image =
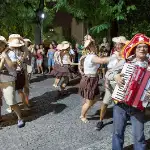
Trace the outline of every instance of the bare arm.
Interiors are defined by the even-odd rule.
[[[110,57],[101,57],[95,56],[92,58],[92,62],[98,64],[106,64],[110,61]]]
[[[0,64],[0,70],[3,68],[5,60],[6,59],[2,58]]]
[[[43,48],[41,52],[43,56],[45,53]]]
[[[84,60],[86,57],[86,55],[85,55],[81,56],[81,57],[79,61],[78,69],[81,75],[84,75],[83,69],[84,70],[83,66],[84,64]]]
[[[6,52],[3,52],[2,55],[2,59],[3,57],[5,61],[10,68],[16,68],[16,62],[12,62],[8,55],[7,56]]]
[[[69,63],[70,64],[73,62],[71,61],[72,59],[70,55],[68,53],[68,60],[67,60]]]

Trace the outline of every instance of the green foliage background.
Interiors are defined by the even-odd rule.
[[[36,12],[36,11],[39,7],[40,0],[4,0],[2,1],[0,1],[0,21],[1,19],[0,26],[0,35],[2,35],[6,37],[7,38],[10,34],[17,33],[23,36],[23,37],[27,37],[33,40],[34,38],[34,24],[37,23]],[[44,11],[46,15],[46,19],[44,21],[44,29],[49,25],[51,24],[54,16],[54,12],[51,8],[48,9],[45,3]]]
[[[122,35],[126,36],[130,39],[133,35],[139,32],[144,33],[150,37],[150,4],[149,0],[108,0],[45,0],[45,4],[44,11],[46,15],[46,19],[44,19],[43,26],[44,24],[43,30],[45,35],[48,34],[48,30],[49,26],[53,24],[53,19],[57,11],[64,11],[72,15],[78,22],[83,21],[89,32],[89,33],[98,39],[100,39],[104,36],[113,37],[112,30],[117,35]],[[33,39],[34,35],[33,25],[37,22],[36,13],[35,13],[39,5],[40,0],[4,0],[0,2],[0,20],[1,18],[0,26],[0,34],[7,38],[10,34],[15,33],[20,33],[23,37],[27,37]],[[52,6],[48,5],[51,1],[56,4]],[[114,26],[113,22],[116,22],[116,26]]]

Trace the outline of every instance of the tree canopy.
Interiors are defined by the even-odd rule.
[[[38,0],[6,0],[0,2],[0,17],[1,21],[0,28],[0,34],[6,37],[10,36],[8,35],[14,33],[18,33],[22,35],[23,37],[27,37],[33,39],[34,35],[33,25],[38,22],[37,13],[38,8],[39,10],[39,5],[40,1]],[[51,23],[54,16],[54,10],[53,12],[51,8],[48,9],[45,3],[44,8],[44,13],[46,14],[46,18],[44,21],[44,28]]]
[[[150,4],[149,0],[133,0],[135,1],[127,0],[45,0],[44,6],[44,10],[46,17],[44,20],[43,25],[44,25],[43,29],[46,33],[48,28],[51,24],[56,12],[59,11],[64,11],[72,15],[78,21],[82,21],[89,30],[92,35],[99,38],[105,35],[105,36],[109,34],[111,36],[120,35],[124,35],[130,38],[135,34],[139,32],[144,33],[150,37]],[[25,37],[33,39],[34,35],[33,28],[33,24],[38,22],[36,14],[39,7],[40,0],[4,0],[0,2],[0,17],[1,21],[0,28],[0,34],[6,37],[13,33],[18,33]]]
[[[116,34],[121,34],[126,36],[130,38],[136,33],[141,32],[150,35],[149,25],[149,21],[150,9],[149,0],[140,0],[142,1],[136,0],[133,1],[129,0],[87,0],[58,0],[56,6],[54,7],[58,10],[61,10],[65,11],[69,13],[78,20],[84,21],[84,22],[89,28],[90,33],[98,36],[104,32],[102,31],[115,30]],[[113,23],[116,22],[115,24]]]

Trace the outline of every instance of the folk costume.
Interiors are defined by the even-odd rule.
[[[28,49],[29,48],[25,47],[24,42],[17,38],[15,40],[15,38],[11,40],[8,41],[10,41],[9,43],[9,47],[15,52],[17,59],[17,68],[16,66],[17,77],[15,83],[15,90],[17,91],[21,98],[23,103],[24,103],[25,109],[28,109],[29,101],[28,102],[29,90],[29,83],[27,73],[27,64],[25,62],[25,58],[27,57]]]
[[[1,49],[3,49],[3,52],[1,51],[2,52],[1,56],[0,71],[1,69],[0,76],[0,87],[2,91],[4,98],[7,104],[13,109],[16,114],[18,118],[18,127],[20,128],[24,126],[25,124],[25,123],[22,118],[21,113],[21,111],[17,103],[15,95],[15,82],[17,74],[15,68],[16,62],[17,60],[15,52],[10,49],[7,48],[7,45],[6,40],[2,40],[1,35],[0,38],[0,42],[3,42],[2,46],[0,43],[0,45]]]
[[[32,51],[31,43],[33,43],[29,40],[31,39],[24,39],[25,45],[27,49],[27,56],[24,61],[24,62],[26,65],[27,72],[28,78],[28,79],[30,82],[32,71],[33,73],[32,60],[33,55],[31,51]]]
[[[113,131],[112,150],[117,150],[115,149],[123,150],[125,128],[127,124],[127,120],[130,119],[132,126],[132,130],[134,142],[134,150],[138,150],[138,149],[142,150],[146,150],[146,145],[144,133],[144,111],[141,110],[125,103],[123,102],[125,101],[119,102],[115,101],[116,104],[113,108]],[[146,57],[147,53],[150,53],[150,38],[142,34],[137,34],[131,39],[132,40],[125,45],[122,51],[122,55],[129,63],[129,61],[137,66],[142,66],[148,67],[148,60]],[[125,62],[123,64],[123,61],[121,65],[121,63],[116,65],[116,67],[112,69],[108,76],[109,80],[114,80],[118,83],[116,84],[120,84],[122,83],[122,79],[119,74],[121,71]]]
[[[55,76],[55,81],[53,85],[54,87],[58,87],[59,81],[60,83],[61,76],[60,72],[59,72],[62,66],[60,55],[61,49],[62,51],[62,47],[63,45],[62,44],[58,44],[56,50],[57,50],[54,54],[54,68],[51,72],[50,75]]]
[[[108,77],[107,76],[111,70],[112,69],[120,62],[123,61],[124,63],[124,60],[121,55],[121,50],[124,45],[125,45],[126,41],[127,41],[125,37],[121,36],[122,37],[117,37],[112,39],[116,44],[118,43],[122,43],[122,47],[121,47],[114,52],[115,53],[110,56],[112,58],[110,62],[108,63],[107,68],[108,69],[105,76],[105,94],[103,99],[103,103],[101,104],[100,115],[100,121],[97,123],[96,128],[97,130],[101,130],[104,127],[103,120],[107,110],[108,105],[112,103],[112,94],[116,84],[116,82],[108,80]]]
[[[82,56],[79,62],[79,70],[82,76],[79,87],[79,92],[81,96],[82,96],[85,101],[85,102],[82,107],[80,119],[85,123],[89,120],[86,119],[86,114],[87,112],[93,104],[97,101],[96,96],[97,95],[99,94],[98,81],[99,83],[99,77],[97,72],[100,64],[103,64],[109,62],[109,57],[101,58],[96,55],[96,48],[94,40],[90,37],[90,39],[84,41],[84,47],[89,50],[89,53],[86,55]]]
[[[72,65],[71,59],[71,55],[69,53],[70,47],[70,43],[67,41],[63,41],[62,43],[63,47],[62,45],[62,51],[60,53],[60,60],[62,64],[60,71],[61,77],[63,77],[63,80],[60,86],[60,87],[62,94],[65,93],[63,92],[69,82],[69,77],[71,76],[72,70],[71,63]]]
[[[58,45],[59,49],[61,49],[60,51],[56,52],[56,54],[54,56],[55,64],[54,69],[51,74],[55,76],[60,79],[63,78],[64,78],[64,79],[61,84],[60,87],[60,91],[63,92],[63,91],[67,85],[69,81],[69,78],[71,74],[71,55],[69,53],[70,43],[68,41],[64,41],[60,44],[62,45]],[[53,86],[55,86],[54,84]]]

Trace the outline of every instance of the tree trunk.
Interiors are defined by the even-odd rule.
[[[35,36],[34,40],[35,38],[35,44],[38,45],[36,44],[41,44],[42,40],[41,42],[42,38],[41,40],[41,28],[40,23],[39,25],[38,23],[34,25],[34,28],[35,32],[34,30]]]

